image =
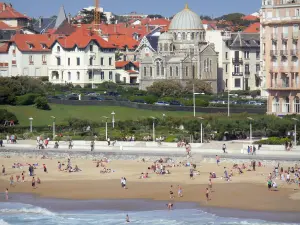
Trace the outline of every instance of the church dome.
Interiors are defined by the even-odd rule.
[[[203,26],[202,22],[199,15],[192,11],[188,8],[188,5],[186,5],[184,9],[180,12],[175,15],[172,20],[169,27],[169,31],[176,30],[200,30],[204,29]]]
[[[159,41],[168,40],[173,40],[173,37],[171,33],[165,32],[163,33],[159,36]]]

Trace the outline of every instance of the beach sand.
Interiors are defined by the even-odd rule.
[[[273,167],[269,166],[257,167],[255,171],[244,171],[243,175],[234,174],[232,181],[228,182],[220,178],[213,179],[213,191],[211,194],[211,200],[206,204],[205,192],[208,182],[209,172],[215,172],[219,178],[223,175],[225,166],[229,173],[233,165],[224,162],[219,166],[214,163],[202,162],[197,164],[197,170],[201,171],[192,181],[189,177],[189,171],[190,167],[183,167],[168,168],[172,174],[166,175],[157,175],[147,169],[154,162],[139,162],[136,160],[113,160],[106,165],[114,172],[105,174],[100,174],[100,168],[96,168],[96,163],[91,160],[76,158],[72,158],[72,166],[77,165],[83,171],[75,173],[62,172],[57,170],[58,160],[67,164],[67,158],[57,159],[44,159],[25,156],[27,157],[0,158],[1,165],[5,165],[7,174],[6,176],[0,176],[0,193],[4,189],[9,188],[9,193],[26,193],[35,194],[41,197],[84,200],[82,199],[143,199],[162,200],[167,202],[172,201],[195,202],[205,207],[213,207],[230,208],[246,210],[296,212],[300,212],[300,190],[295,184],[289,185],[276,179],[276,181],[279,187],[277,191],[268,191],[266,183],[268,174],[272,171]],[[22,163],[40,163],[35,172],[35,178],[39,177],[42,182],[35,190],[31,186],[31,177],[28,176],[28,166],[21,169],[13,169],[12,164],[17,162]],[[10,175],[21,175],[23,170],[26,172],[25,183],[16,183],[15,187],[9,187],[9,179]],[[121,189],[120,177],[126,177],[127,181],[128,189]],[[177,185],[181,185],[183,189],[183,198],[177,198]],[[145,179],[138,179],[142,172],[149,172],[149,178]],[[171,184],[173,185],[174,199],[170,200],[169,193]],[[44,173],[42,164],[46,164],[49,173]],[[295,166],[291,164],[287,164],[283,167]],[[0,202],[5,199],[0,197]]]

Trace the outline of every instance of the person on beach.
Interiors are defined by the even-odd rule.
[[[13,175],[11,175],[10,180],[10,186],[13,187],[14,185],[14,179]]]
[[[216,157],[216,162],[219,167],[220,159],[220,158],[217,154]]]
[[[47,171],[47,168],[45,164],[43,164],[43,169],[45,173],[49,173]]]
[[[270,178],[267,183],[268,187],[269,192],[270,191],[272,187],[272,180]]]
[[[126,216],[126,222],[129,223],[130,221],[128,214]]]
[[[209,195],[210,193],[209,188],[206,188],[206,195],[205,193],[206,197],[206,202],[208,202],[210,200]]]
[[[108,146],[110,146],[110,140],[109,136],[107,140]]]
[[[182,188],[179,184],[178,186],[178,197],[183,197],[183,193]]]
[[[226,153],[226,144],[224,143],[222,147],[223,153]]]
[[[39,177],[37,179],[37,184],[41,184],[41,181]]]
[[[35,189],[36,188],[35,179],[33,176],[32,181],[32,188]]]
[[[174,198],[173,187],[171,184],[169,193],[170,195],[170,199],[173,199]]]
[[[92,141],[91,142],[91,151],[95,150],[94,149],[94,147],[95,143],[94,140]]]
[[[73,141],[71,140],[69,140],[69,149],[72,149],[73,145]]]
[[[255,169],[256,165],[256,161],[254,161],[256,160],[252,161],[252,165],[253,171],[257,171]]]
[[[5,176],[6,174],[5,166],[3,164],[2,166],[2,175]]]
[[[166,203],[168,210],[172,210],[173,208],[173,203],[168,203],[167,205]]]
[[[194,169],[191,168],[190,171],[190,179],[194,179],[193,174],[194,176],[193,172],[194,174]]]
[[[212,182],[210,178],[209,181],[208,185],[211,192],[212,192]]]
[[[6,188],[5,193],[5,198],[7,202],[8,200],[8,188]]]
[[[22,182],[26,181],[25,180],[25,174],[24,176],[25,172],[24,170],[21,175],[22,179]]]

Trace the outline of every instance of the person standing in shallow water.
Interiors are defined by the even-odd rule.
[[[130,221],[128,214],[126,216],[126,222],[129,223]]]
[[[7,202],[8,200],[8,188],[6,188],[5,193],[5,198]]]

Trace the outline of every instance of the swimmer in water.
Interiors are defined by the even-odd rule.
[[[126,216],[126,222],[130,222],[130,220],[128,214]]]
[[[173,203],[170,203],[166,204],[166,205],[168,209],[168,210],[172,210],[173,208]]]

